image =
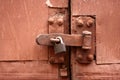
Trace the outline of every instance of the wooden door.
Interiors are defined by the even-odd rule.
[[[62,79],[59,74],[59,66],[61,65],[57,64],[53,65],[49,63],[49,55],[48,53],[49,51],[47,46],[38,46],[35,40],[38,34],[47,34],[49,33],[48,28],[49,30],[48,23],[48,19],[49,15],[53,14],[53,11],[55,14],[55,10],[61,8],[66,9],[67,12],[68,2],[67,0],[57,1],[57,2],[54,0],[48,1],[50,0],[0,0],[0,80],[57,80]],[[67,79],[66,77],[64,80]]]
[[[81,64],[76,61],[76,54],[75,50],[77,49],[72,50],[71,56],[72,72],[72,80],[119,80],[120,78],[120,44],[120,30],[119,32],[120,26],[119,27],[120,17],[120,9],[119,11],[120,5],[120,1],[118,0],[72,0],[71,3],[72,8],[71,9],[72,14],[71,18],[72,18],[71,22],[74,22],[73,19],[76,16],[94,16],[95,18],[96,28],[95,26],[96,32],[95,31],[96,37],[96,41],[95,39],[96,45],[96,50],[94,51],[95,55],[94,59],[91,63],[87,64]],[[71,23],[71,27],[74,27],[74,24]],[[70,31],[73,33],[73,30]]]
[[[120,78],[120,64],[119,66],[120,60],[120,49],[119,42],[120,44],[119,35],[119,24],[120,12],[119,10],[120,4],[119,0],[56,0],[4,0],[0,0],[0,80],[119,80]],[[94,55],[93,60],[88,63],[82,63],[77,61],[77,55],[78,53],[84,55],[82,56],[87,55],[81,49],[81,47],[67,47],[67,51],[64,57],[65,58],[64,63],[51,64],[49,60],[53,57],[54,57],[54,52],[53,47],[38,45],[37,44],[35,40],[37,36],[37,35],[42,34],[59,33],[63,33],[71,35],[72,34],[81,34],[81,31],[86,29],[92,31],[93,35],[93,39],[92,48],[90,52],[90,54]],[[89,26],[85,28],[80,27],[82,26],[76,27],[75,25],[75,21],[77,17],[82,17],[83,19],[87,17],[89,17],[86,19],[93,18],[95,23],[92,27]],[[61,26],[56,26],[56,24],[55,24],[51,26],[48,21],[50,17],[55,16],[60,13],[64,14],[64,24]]]

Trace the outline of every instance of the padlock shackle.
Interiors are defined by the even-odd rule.
[[[60,40],[60,43],[64,43],[62,37],[60,36],[58,36],[55,38]]]

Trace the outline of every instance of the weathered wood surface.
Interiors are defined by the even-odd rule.
[[[35,40],[38,34],[47,34],[48,32],[48,26],[49,6],[45,2],[50,0],[0,0],[0,62],[0,80],[67,80],[67,78],[61,78],[59,75],[59,65],[55,64],[55,65],[50,64],[48,60],[48,47],[42,46],[37,44]],[[66,8],[66,2],[69,0],[60,1],[60,0],[56,3],[55,4],[55,0],[51,0],[54,7],[62,7],[62,6]],[[60,2],[60,5],[56,5],[59,4]]]
[[[48,58],[48,54],[47,47],[40,46],[36,44],[35,40],[38,34],[43,33],[48,33],[47,30],[48,29],[47,24],[48,12],[48,8],[45,3],[46,0],[0,0],[0,59],[1,61],[6,60],[39,60],[47,60]]]
[[[119,35],[120,33],[119,29],[120,29],[119,23],[120,17],[120,9],[119,11],[120,5],[120,1],[118,0],[76,0],[72,1],[72,15],[96,15],[96,54],[97,64],[112,63],[120,63],[120,57],[119,52],[120,54],[120,48],[119,43],[120,45],[120,39]]]
[[[76,60],[76,54],[72,54],[71,56],[72,74],[73,75],[72,79],[75,80],[120,80],[120,65],[115,63],[120,63],[120,57],[119,52],[120,54],[120,48],[119,43],[120,45],[120,39],[119,35],[120,33],[119,28],[120,30],[119,23],[119,18],[120,14],[119,10],[120,6],[120,1],[118,0],[72,0],[72,4],[71,2],[72,8],[72,16],[85,15],[96,15],[96,60],[95,60],[90,64],[79,64]],[[76,53],[75,49],[72,53]],[[107,64],[110,63],[112,64]]]
[[[25,61],[21,62],[0,62],[0,80],[57,80],[59,79],[58,72],[59,74],[58,70],[58,66],[56,65],[51,65],[46,61]]]
[[[76,62],[74,62],[72,63],[76,65],[77,66],[73,66],[72,70],[73,76],[73,80],[120,80],[120,65],[118,64],[104,65],[98,65],[94,63],[96,62],[94,62],[90,64],[80,64]]]

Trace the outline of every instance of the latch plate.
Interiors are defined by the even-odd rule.
[[[75,54],[76,56],[76,61],[78,61],[80,63],[89,63],[94,59],[95,49],[95,18],[94,18],[90,16],[76,16],[72,17],[72,24],[71,33],[73,34],[69,35],[71,34],[65,34],[63,33],[64,29],[64,23],[63,23],[64,21],[60,19],[60,24],[58,24],[59,20],[57,23],[56,19],[58,20],[60,16],[59,14],[55,14],[57,15],[53,16],[53,19],[49,19],[48,21],[50,22],[49,27],[49,34],[43,34],[38,36],[36,40],[39,45],[44,45],[53,46],[52,42],[60,41],[58,40],[53,40],[57,37],[60,36],[64,42],[65,44],[65,46],[72,46],[72,51],[76,51],[72,54]],[[56,57],[53,48],[49,47],[49,58],[50,60],[54,59],[58,59],[51,63],[62,63],[61,61],[63,61],[64,64],[64,59],[62,60],[59,60],[60,59],[58,58],[54,58]],[[51,25],[51,21],[52,21],[55,20],[52,24]],[[64,19],[63,17],[63,13],[62,15],[62,19]],[[60,29],[63,29],[61,30],[59,30],[59,29],[60,26]],[[58,32],[57,30],[58,27]],[[73,47],[75,46],[76,48]],[[62,21],[62,25],[61,23]],[[57,32],[54,32],[55,31]],[[51,58],[52,56],[52,59]]]
[[[89,63],[94,59],[95,51],[95,16],[91,16],[90,14],[90,16],[86,15],[87,16],[83,15],[80,15],[76,16],[72,16],[72,21],[71,26],[72,24],[71,29],[71,34],[83,34],[83,31],[87,31],[92,33],[90,33],[91,35],[92,36],[88,35],[84,36],[83,40],[81,41],[83,41],[82,46],[83,49],[79,48],[81,47],[73,48],[72,47],[72,52],[75,51],[76,55],[76,61],[80,63]]]
[[[59,33],[63,34],[67,32],[66,30],[68,30],[68,20],[67,16],[68,18],[67,9],[63,8],[49,8],[49,12],[48,23],[48,30],[49,34],[55,33]],[[63,58],[65,58],[64,55],[60,57],[63,57],[61,58],[60,59],[56,57],[54,50],[55,49],[51,46],[49,46],[49,62],[51,59],[51,57],[55,59],[55,62],[54,60],[53,64],[56,63],[54,64],[59,63],[57,64],[62,63],[64,63],[65,62]],[[49,40],[50,44],[51,44],[51,43]]]

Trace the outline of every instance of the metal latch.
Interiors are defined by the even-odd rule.
[[[74,34],[73,35],[58,33],[44,34],[42,34],[38,35],[36,39],[37,44],[39,45],[50,46],[54,46],[52,42],[54,42],[59,43],[60,41],[60,39],[56,39],[56,37],[60,36],[60,38],[61,36],[64,41],[64,44],[67,46],[71,46],[82,47],[84,49],[90,49],[91,47],[91,40],[92,36],[91,38],[92,33],[91,32],[87,31],[83,31],[84,34],[78,34],[80,35]],[[89,32],[90,34],[87,33]]]
[[[64,15],[62,14],[56,14],[56,15],[51,17],[48,19],[49,25],[49,32],[51,33],[47,34],[41,34],[37,36],[36,41],[38,45],[52,46],[54,47],[54,51],[56,54],[61,53],[67,52],[66,51],[66,46],[69,46],[76,47],[76,61],[78,61],[80,63],[90,63],[94,58],[94,48],[95,50],[94,41],[95,38],[94,37],[95,32],[94,34],[94,25],[95,27],[94,20],[95,22],[94,18],[87,16],[78,16],[72,17],[74,21],[73,23],[72,21],[72,31],[71,33],[73,34],[64,34]],[[56,58],[49,59],[52,61],[56,60],[54,59]],[[57,62],[57,61],[58,60],[54,61]],[[61,60],[63,60],[62,58]]]
[[[38,35],[38,37],[36,39],[37,44],[40,45],[50,46],[54,46],[55,53],[60,53],[61,51],[61,53],[66,51],[65,46],[70,46],[83,47],[80,49],[84,49],[87,50],[91,49],[92,43],[91,45],[92,41],[92,32],[88,31],[83,31],[83,34],[78,34],[80,35],[76,34],[72,35],[59,33],[46,34],[42,34]]]

